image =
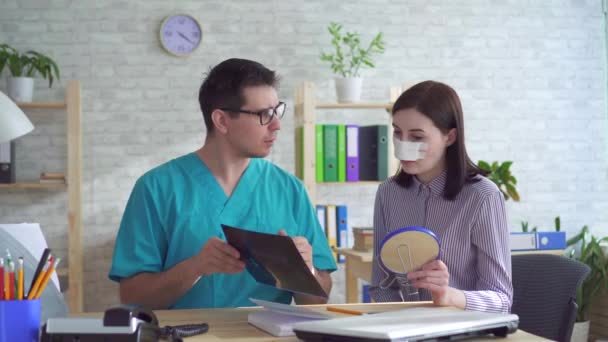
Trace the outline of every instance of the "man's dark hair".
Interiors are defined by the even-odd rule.
[[[239,109],[245,104],[245,100],[243,92],[244,88],[254,86],[267,86],[276,87],[278,82],[276,73],[257,62],[250,60],[233,58],[224,61],[212,68],[203,82],[199,91],[199,102],[208,134],[214,130],[211,114],[215,110],[221,108],[230,108]],[[239,113],[230,113],[235,116]]]

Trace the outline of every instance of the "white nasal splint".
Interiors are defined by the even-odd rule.
[[[417,142],[403,141],[397,138],[393,138],[394,154],[396,158],[402,161],[414,161],[425,158],[426,144],[421,142]]]

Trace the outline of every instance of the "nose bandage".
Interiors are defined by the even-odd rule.
[[[397,138],[393,138],[394,154],[396,158],[402,161],[414,161],[425,158],[426,143],[417,142],[403,141]]]

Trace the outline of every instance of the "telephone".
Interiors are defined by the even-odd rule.
[[[161,336],[161,330],[159,326],[157,318],[153,312],[140,306],[130,305],[121,305],[109,309],[105,311],[103,319],[93,318],[49,318],[42,328],[41,342],[64,342],[77,340],[82,342],[93,341],[104,341],[145,342],[158,341]]]
[[[159,321],[151,310],[135,305],[120,305],[109,309],[105,311],[103,319],[95,318],[49,318],[42,328],[40,342],[71,342],[75,341],[86,342],[103,342],[107,341],[128,342],[155,342],[162,338],[168,338],[173,341],[181,341],[183,337],[193,336],[207,332],[209,328],[207,323],[159,327]]]

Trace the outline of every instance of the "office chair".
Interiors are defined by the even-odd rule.
[[[578,306],[576,302],[576,291],[591,270],[588,266],[578,261],[562,256],[547,254],[523,254],[512,256],[512,279],[514,292],[511,312],[519,316],[519,329],[556,341],[570,341]]]

